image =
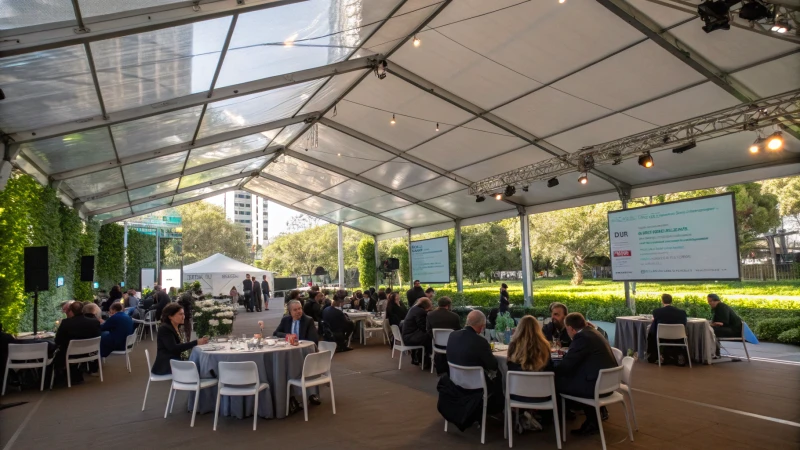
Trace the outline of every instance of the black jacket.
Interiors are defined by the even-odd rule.
[[[427,311],[418,306],[413,306],[408,312],[403,322],[402,333],[404,342],[414,340],[414,338],[427,333]]]
[[[101,335],[101,325],[94,315],[79,315],[71,318],[67,318],[61,321],[55,336],[55,342],[60,351],[60,355],[65,355],[70,341],[75,340],[95,338]]]
[[[742,320],[730,306],[724,303],[719,302],[716,308],[713,309],[713,315],[712,322],[718,322],[723,323],[723,327],[731,328],[734,332],[735,336],[741,335],[742,325]]]
[[[322,318],[329,328],[332,333],[344,333],[347,327],[346,323],[351,320],[338,308],[332,306],[324,309],[322,313]]]
[[[156,321],[160,321],[162,312],[164,307],[168,305],[171,301],[170,297],[166,292],[162,291],[158,291],[154,296],[154,306],[155,312],[153,318]]]
[[[309,340],[318,343],[319,337],[312,318],[306,315],[303,315],[300,320],[298,335],[299,340]],[[287,315],[282,318],[280,324],[272,335],[283,339],[287,334],[291,334],[292,330],[292,324],[293,320],[291,316]]]
[[[378,300],[379,299],[370,297],[368,301],[366,302],[367,306],[366,308],[368,312],[377,312],[377,306]]]
[[[432,337],[433,335],[432,330],[436,328],[439,329],[448,329],[456,331],[461,329],[460,319],[458,315],[446,309],[438,308],[427,313],[427,325],[426,330]]]
[[[479,366],[488,371],[495,371],[499,368],[497,360],[492,353],[489,342],[484,338],[476,333],[472,327],[465,327],[464,329],[451,333],[449,337],[446,354],[448,362],[458,365],[465,366]]]
[[[653,311],[653,323],[650,329],[649,333],[656,337],[657,331],[658,324],[678,324],[687,325],[687,314],[685,311],[673,306],[664,306]]]
[[[244,279],[246,280],[243,280],[243,292],[246,294],[252,293],[253,288],[253,284],[252,280],[248,279]]]
[[[266,296],[267,298],[270,291],[270,286],[268,281],[264,280],[260,282],[262,294],[265,294],[265,298]]]
[[[304,315],[312,318],[315,322],[319,322],[322,318],[322,308],[320,304],[315,300],[308,299],[305,303],[303,307]]]
[[[551,322],[547,324],[542,327],[542,331],[547,340],[551,342],[553,341],[554,337],[560,341],[562,347],[569,347],[572,341],[567,332],[565,328],[560,330],[556,327],[555,322]]]
[[[616,367],[617,363],[609,344],[599,332],[587,326],[574,336],[568,351],[565,355],[560,364],[555,367],[556,378],[559,391],[571,395],[590,398],[594,396],[595,383],[601,370]]]
[[[157,354],[151,372],[158,375],[171,374],[170,360],[181,360],[181,352],[191,349],[197,345],[197,340],[185,343],[181,343],[180,337],[173,326],[169,323],[165,324],[163,323],[158,327],[157,340]]]
[[[390,325],[394,325],[401,326],[402,323],[406,316],[408,311],[402,304],[403,303],[398,304],[388,303],[387,307],[385,312],[386,316],[389,320]]]
[[[413,287],[407,291],[406,295],[408,303],[409,310],[415,304],[418,299],[425,297],[425,293],[424,289],[420,286],[421,287]]]
[[[501,293],[499,304],[499,313],[503,313],[508,312],[510,304],[507,292],[503,293]]]

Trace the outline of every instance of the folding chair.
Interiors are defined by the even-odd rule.
[[[632,398],[631,383],[631,378],[632,370],[635,360],[631,357],[626,356],[622,360],[621,365],[623,369],[622,379],[619,391],[625,395],[627,395],[629,400],[634,423],[635,430],[638,431],[638,424],[636,416],[634,402]]]
[[[319,352],[330,351],[331,353],[331,359],[332,359],[334,355],[337,348],[337,344],[335,342],[321,341],[318,344],[318,350]]]
[[[740,337],[735,337],[721,338],[717,337],[716,340],[722,342],[722,341],[735,342],[742,342],[746,356],[749,363],[750,361],[749,353],[747,349],[745,335],[745,330],[747,326],[745,322],[742,322],[742,332]]]

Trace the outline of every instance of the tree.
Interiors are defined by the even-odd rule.
[[[487,223],[462,228],[462,248],[463,274],[473,283],[480,282],[485,276],[489,281],[493,281],[493,272],[507,268],[510,263],[510,255],[508,247],[508,237],[506,228],[497,223]]]
[[[375,261],[375,248],[374,239],[365,236],[359,243],[357,249],[358,259],[359,281],[362,288],[367,288],[375,286],[377,278],[377,269]]]
[[[778,198],[775,194],[763,193],[760,183],[747,183],[738,185],[728,186],[727,191],[735,193],[736,207],[736,214],[740,248],[740,252],[743,254],[754,248],[759,235],[773,230],[781,225],[780,214],[778,207]]]
[[[608,241],[607,212],[612,209],[619,209],[619,203],[612,202],[544,213],[531,216],[530,225],[530,233],[531,247],[535,249],[545,258],[556,260],[564,259],[569,262],[573,270],[572,285],[578,285],[583,283],[583,271],[587,258],[592,256],[607,255],[608,251]]]
[[[217,253],[221,253],[239,261],[248,261],[250,257],[250,250],[245,241],[245,231],[240,227],[226,220],[224,211],[221,207],[205,202],[200,201],[177,207],[182,220],[182,240],[183,262],[187,265],[204,259]],[[180,264],[180,254],[175,246],[165,246],[164,253],[164,265]]]
[[[322,225],[323,221],[312,216],[305,214],[298,214],[293,216],[288,220],[286,224],[288,232],[292,233],[299,232],[304,230]]]
[[[781,216],[793,222],[794,227],[800,227],[800,176],[791,177],[768,180],[761,183],[764,192],[775,195],[778,199],[779,205],[779,211]]]

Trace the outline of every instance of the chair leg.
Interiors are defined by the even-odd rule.
[[[421,371],[424,371],[424,364],[425,354],[425,350],[423,347],[422,352],[422,357],[420,361],[420,367]]]
[[[559,420],[558,415],[557,400],[553,402],[553,409],[554,427],[556,435],[557,444],[557,448],[560,450],[562,448],[561,439],[561,432]]]
[[[745,340],[743,338],[742,342],[747,358],[748,362],[750,362],[749,352],[748,352]]]
[[[199,384],[195,394],[195,396],[194,403],[192,413],[192,418],[191,420],[190,427],[193,427],[195,422],[196,413],[198,408],[199,398],[200,389]],[[173,401],[173,406],[174,404],[174,399]]]
[[[628,410],[628,406],[623,395],[623,403],[627,427],[630,441],[632,442],[634,441],[632,428]]]
[[[658,363],[659,367],[661,367],[661,357],[660,346],[658,342],[657,343],[657,347]]]
[[[509,448],[513,448],[513,439],[512,420],[511,416],[512,412],[512,408],[507,404],[506,408],[504,432],[505,437],[508,439]]]
[[[430,355],[431,363],[431,369],[430,373],[433,374],[434,368],[434,360],[435,352]]]
[[[562,436],[563,442],[566,442],[566,417],[565,413],[566,409],[565,404],[565,399],[562,398],[562,408],[561,406],[562,420],[561,422],[562,426]]]
[[[129,372],[129,373],[133,372],[131,370],[131,366],[128,352],[127,351],[125,355],[126,359],[126,365]]]
[[[632,391],[630,387],[629,387],[626,393],[630,401],[630,406],[633,418],[634,426],[635,426],[635,430],[638,431],[638,424],[636,416],[634,402],[632,396]]]
[[[254,404],[253,417],[254,415],[253,424],[253,430],[256,431],[258,415],[258,402],[259,392],[257,388],[254,397]]]
[[[172,414],[174,407],[175,399],[177,394],[177,390],[176,389],[173,393],[170,403],[170,414]]]
[[[0,395],[2,395],[4,396],[6,388],[7,380],[8,373],[10,369],[7,367],[6,367],[3,380],[2,390],[0,393]]]
[[[331,400],[334,416],[336,413],[335,403],[334,394],[334,390],[332,380],[332,378],[330,382],[329,381],[329,386],[331,393]]]
[[[394,344],[392,347],[392,356],[391,356],[393,360],[395,351]]]
[[[98,360],[98,364],[100,376],[101,382],[103,382],[103,371],[102,366],[103,366],[102,362],[99,357]]]
[[[484,396],[483,407],[482,417],[481,432],[481,443],[484,444],[485,442],[486,420],[487,410],[487,406],[488,398]]]
[[[48,358],[44,358],[45,360],[41,373],[41,381],[40,392],[43,392],[44,384],[45,384],[46,372],[47,364],[46,359]]]
[[[285,411],[288,416],[290,403],[291,393],[291,386],[292,385],[287,382],[286,397],[286,407]]]
[[[69,367],[70,365],[68,361],[66,364],[66,369],[68,384],[68,388],[71,388],[71,384],[70,367]],[[68,359],[68,356],[67,357]]]
[[[303,386],[305,385],[301,386],[303,401],[304,415],[306,423],[308,420],[308,407],[307,394],[307,390],[305,386]]]
[[[603,450],[606,450],[606,443],[605,439],[603,426],[602,422],[602,418],[599,405],[595,407],[595,409],[596,414],[598,423],[598,425],[601,437],[601,441]],[[626,412],[626,417],[627,415],[627,410]]]
[[[219,385],[218,387],[218,392],[216,400],[215,411],[215,415],[213,427],[213,431],[216,431],[217,427],[218,420],[219,414],[221,397],[219,389]]]
[[[149,375],[145,393],[143,402],[142,411],[146,410],[145,409],[147,397],[149,390],[149,386],[151,381]]]
[[[402,351],[400,351],[399,354],[399,359],[398,370],[400,370],[402,365],[402,360],[404,352]]]
[[[164,418],[166,419],[170,410],[170,406],[172,398],[174,391],[172,385],[168,394],[168,399],[167,404],[165,410]]]
[[[684,338],[684,340],[687,356],[688,361],[690,369],[692,368],[691,363],[691,357],[689,349],[688,342],[687,338]]]
[[[51,377],[50,390],[52,391],[54,381],[55,371],[55,364],[53,363],[51,363]]]

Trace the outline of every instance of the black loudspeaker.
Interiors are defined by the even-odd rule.
[[[86,256],[81,256],[81,264],[80,281],[85,282],[90,282],[94,281],[94,255],[90,255]]]
[[[388,261],[388,270],[399,270],[400,266],[399,265],[399,259],[395,258],[389,258]]]
[[[43,291],[49,291],[49,285],[48,246],[42,247],[24,247],[24,284],[26,292]]]

